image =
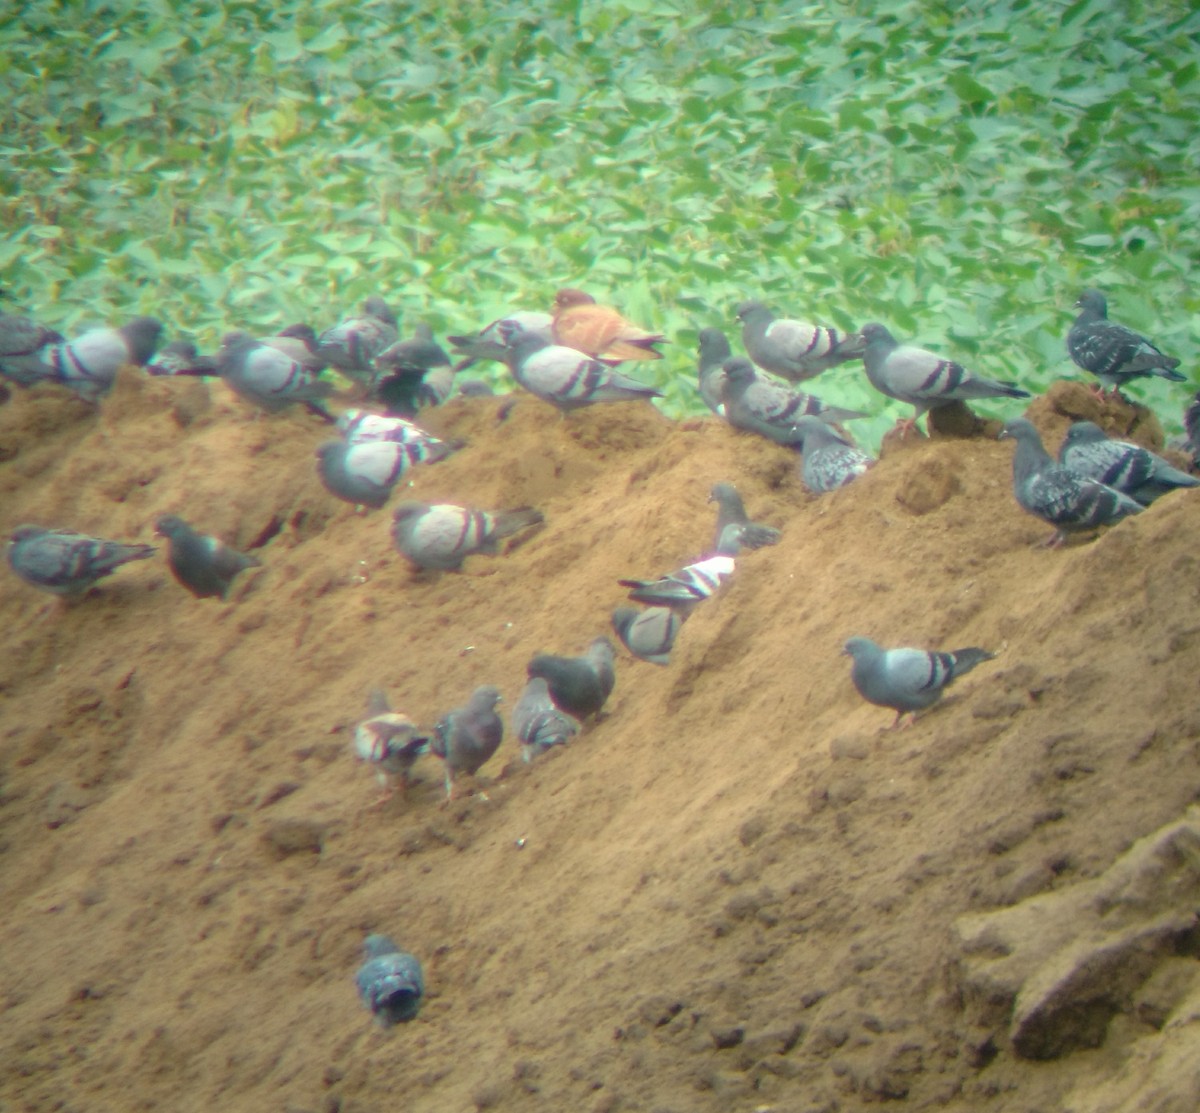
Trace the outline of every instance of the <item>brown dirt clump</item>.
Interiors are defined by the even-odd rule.
[[[1100,878],[1137,840],[1180,818],[1197,795],[1200,495],[1179,491],[1095,540],[1052,552],[1032,547],[1051,531],[1018,509],[1010,490],[1011,445],[986,439],[909,439],[852,486],[818,500],[804,492],[790,452],[707,419],[673,423],[641,403],[599,407],[563,418],[532,398],[458,400],[427,416],[433,431],[470,441],[452,460],[416,470],[403,496],[543,509],[547,522],[498,556],[470,558],[462,575],[414,576],[390,544],[388,511],[359,514],[321,489],[312,454],[329,431],[303,412],[258,417],[213,386],[124,377],[98,413],[50,388],[16,392],[0,410],[0,527],[29,521],[148,542],[156,515],[172,511],[262,558],[225,602],[192,599],[158,559],[126,567],[70,609],[6,576],[0,603],[0,1105],[17,1110],[453,1110],[836,1111],[902,1098],[914,1109],[1160,1109],[1194,1084],[1196,1022],[1166,985],[1196,979],[1195,942],[1177,929],[1103,1012],[1099,1046],[1075,1046],[1048,1062],[1022,1058],[1008,1028],[1021,1001],[973,997],[956,922]],[[685,623],[667,669],[622,656],[608,713],[565,750],[525,767],[510,737],[474,781],[474,793],[445,806],[437,764],[424,758],[408,796],[374,811],[375,778],[350,758],[350,740],[370,688],[384,688],[396,708],[427,724],[482,683],[497,683],[512,708],[534,652],[580,653],[624,598],[615,580],[675,569],[709,547],[715,515],[704,500],[714,481],[735,481],[754,517],[784,530],[780,545],[743,556],[731,584]],[[883,731],[892,715],[857,698],[840,645],[853,633],[891,644],[997,651],[909,730]],[[358,1005],[352,980],[366,932],[385,931],[423,960],[429,994],[416,1022],[384,1033]],[[1032,407],[1052,448],[1080,404],[1069,383]]]

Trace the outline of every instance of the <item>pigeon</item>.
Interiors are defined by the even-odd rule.
[[[576,289],[560,289],[555,296],[552,334],[554,343],[570,348],[605,362],[615,363],[627,360],[650,360],[664,358],[653,346],[665,341],[665,337],[632,324],[614,309],[596,304],[594,297]]]
[[[392,441],[404,444],[422,444],[432,449],[443,445],[452,452],[464,447],[466,442],[459,440],[444,441],[408,419],[397,416],[376,414],[357,408],[351,408],[339,415],[335,425],[348,446],[379,441]]]
[[[872,385],[883,394],[914,406],[915,416],[899,423],[903,435],[915,428],[917,422],[928,410],[957,401],[969,401],[993,397],[1028,398],[1030,394],[1011,383],[975,377],[960,365],[921,348],[899,344],[882,324],[870,323],[861,330],[867,343],[864,359],[867,376]]]
[[[1185,448],[1191,455],[1194,465],[1200,464],[1200,392],[1198,392],[1186,408],[1183,421],[1186,437],[1186,444]]]
[[[664,666],[668,665],[670,654],[679,629],[686,617],[670,606],[653,606],[641,609],[626,607],[616,608],[612,614],[613,628],[624,645],[636,657],[651,663]]]
[[[453,368],[455,374],[468,368],[478,361],[486,359],[504,362],[508,346],[518,333],[530,333],[542,337],[548,344],[553,343],[553,318],[549,313],[518,311],[494,321],[475,334],[448,337],[449,341],[463,357]]]
[[[40,324],[26,316],[0,313],[0,374],[21,385],[30,386],[47,377],[48,365],[43,358],[45,350],[64,341],[64,337],[58,332]]]
[[[473,775],[494,755],[503,738],[503,721],[495,710],[496,704],[502,700],[498,688],[485,685],[475,689],[466,705],[449,712],[438,721],[430,735],[430,751],[444,761],[447,799],[453,799],[455,774],[464,772]]]
[[[1084,531],[1111,524],[1142,510],[1141,504],[1116,489],[1056,464],[1045,450],[1036,428],[1027,419],[1017,419],[1006,423],[1000,436],[1018,441],[1013,464],[1013,485],[1015,497],[1022,508],[1056,527],[1055,533],[1045,542],[1049,548],[1061,545],[1069,532]]]
[[[765,546],[777,544],[782,535],[778,529],[750,521],[741,498],[733,484],[720,481],[712,487],[708,501],[718,503],[718,510],[714,546],[718,545],[726,527],[732,524],[742,527],[740,543],[743,548],[756,550]]]
[[[429,752],[430,739],[418,733],[416,725],[406,716],[391,710],[384,692],[373,691],[368,701],[368,718],[356,725],[353,746],[357,759],[375,765],[378,780],[385,790],[379,803],[386,801],[394,792],[397,781],[402,793],[408,788],[410,770],[420,755]]]
[[[400,442],[389,440],[350,444],[336,439],[320,445],[316,451],[318,472],[324,486],[329,493],[349,503],[378,509],[384,506],[396,484],[411,467],[421,463],[436,463],[453,453],[453,447],[443,442]]]
[[[842,487],[866,472],[875,460],[846,441],[825,423],[814,418],[804,417],[796,424],[802,439],[796,444],[803,454],[801,477],[806,488],[814,494],[822,494]]]
[[[384,299],[376,295],[366,299],[360,315],[348,317],[320,334],[317,340],[317,353],[336,369],[350,377],[362,380],[368,379],[374,372],[373,359],[398,339],[397,318]]]
[[[710,597],[733,573],[744,527],[734,524],[724,529],[714,555],[652,581],[632,580],[618,580],[619,585],[632,589],[628,598],[638,602],[677,609],[686,615],[699,603]]]
[[[896,710],[896,717],[890,728],[898,726],[905,713],[911,713],[910,723],[915,722],[916,712],[932,705],[940,699],[946,686],[984,661],[993,660],[995,655],[984,649],[973,647],[947,652],[933,652],[912,648],[884,649],[866,637],[852,637],[845,643],[843,653],[853,658],[852,680],[860,695],[870,703]]]
[[[734,357],[724,363],[721,394],[726,420],[734,427],[759,434],[784,446],[794,446],[801,438],[795,425],[801,417],[813,416],[829,422],[839,422],[865,417],[862,412],[828,406],[816,397],[758,377],[750,361]]]
[[[169,343],[159,350],[145,366],[147,373],[156,377],[215,377],[218,373],[216,361],[210,357],[200,355],[197,346],[189,340],[181,339]]]
[[[1185,381],[1185,376],[1175,370],[1181,360],[1162,353],[1150,340],[1128,328],[1107,319],[1107,304],[1105,296],[1099,290],[1087,289],[1080,296],[1075,305],[1081,310],[1068,332],[1067,347],[1071,359],[1080,367],[1096,376],[1102,385],[1115,394],[1124,385],[1139,377],[1157,376],[1173,381]]]
[[[151,558],[156,551],[154,546],[143,544],[127,544],[93,537],[64,529],[53,530],[33,525],[22,525],[11,533],[8,554],[9,565],[19,577],[35,587],[61,596],[80,597],[95,583],[127,562]]]
[[[414,956],[401,951],[391,938],[379,934],[367,935],[363,948],[365,961],[356,974],[355,980],[359,995],[365,1007],[370,1010],[381,1027],[389,1028],[398,1023],[413,1020],[419,1012],[424,994],[424,981],[420,963]]]
[[[429,324],[422,322],[415,325],[413,337],[394,343],[375,356],[376,375],[371,388],[371,395],[383,402],[389,413],[411,416],[421,407],[439,405],[451,395],[453,384],[453,373],[449,356],[435,340]]]
[[[554,746],[568,744],[582,729],[579,721],[556,706],[549,692],[547,681],[541,677],[531,677],[512,713],[513,729],[522,747],[522,756],[525,763],[541,755]]]
[[[526,508],[485,512],[450,504],[431,504],[406,500],[395,508],[392,534],[396,547],[417,569],[458,570],[466,557],[476,553],[496,553],[499,540],[544,521],[542,513],[536,509]]]
[[[702,398],[711,411],[721,417],[725,417],[724,404],[721,397],[723,384],[722,369],[725,362],[731,358],[732,354],[728,340],[720,330],[715,328],[703,328],[698,335],[698,385]]]
[[[162,324],[156,318],[140,317],[119,328],[97,328],[86,331],[74,339],[44,347],[39,352],[42,368],[36,371],[35,380],[57,382],[69,388],[86,401],[95,402],[112,387],[119,369],[126,365],[144,366],[152,358],[162,331]]]
[[[598,715],[615,685],[614,659],[615,651],[610,639],[602,635],[592,641],[584,655],[575,658],[545,654],[535,655],[527,665],[527,677],[545,679],[552,700],[559,709],[579,720]]]
[[[1122,492],[1144,505],[1149,505],[1160,496],[1176,488],[1200,486],[1200,480],[1175,468],[1164,459],[1145,448],[1134,443],[1109,439],[1096,423],[1078,420],[1071,425],[1059,452],[1058,462],[1062,467]]]
[[[735,314],[743,323],[742,340],[751,360],[761,368],[795,382],[805,381],[828,369],[849,361],[862,358],[866,343],[859,334],[841,334],[835,329],[790,319],[777,319],[769,308],[760,301],[741,302]]]
[[[215,597],[225,599],[234,578],[245,569],[260,566],[261,562],[257,558],[240,552],[226,545],[214,536],[200,533],[179,517],[172,515],[162,515],[156,521],[156,533],[168,539],[168,564],[176,580],[198,598]]]
[[[279,351],[301,365],[307,371],[315,375],[329,366],[328,360],[318,349],[317,337],[312,327],[301,322],[281,329],[277,334],[261,338],[260,343]]]
[[[240,397],[268,412],[278,412],[297,402],[303,403],[332,423],[333,419],[316,401],[327,396],[334,390],[333,383],[320,380],[302,360],[286,353],[274,344],[258,340],[241,331],[226,334],[217,357],[218,372],[226,385]]]
[[[517,382],[531,393],[564,412],[596,403],[625,401],[661,396],[661,391],[637,382],[596,359],[589,358],[575,349],[555,344],[550,346],[537,334],[521,333],[515,337],[507,353],[508,364]]]

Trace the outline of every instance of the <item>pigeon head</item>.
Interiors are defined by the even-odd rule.
[[[895,340],[889,330],[881,324],[873,322],[863,326],[860,333],[864,341],[869,345],[873,343],[879,343],[887,345],[895,345]]]
[[[1018,418],[1009,421],[1002,427],[997,439],[1014,439],[1020,442],[1035,442],[1040,446],[1042,442],[1036,428],[1028,419]]]
[[[560,311],[575,306],[596,304],[594,297],[580,290],[572,288],[564,288],[556,292],[554,303],[555,309]]]
[[[189,529],[186,523],[180,518],[174,515],[162,515],[156,520],[155,527],[156,534],[169,538],[185,532]]]
[[[736,318],[744,322],[753,317],[757,317],[765,314],[771,316],[770,311],[766,305],[760,301],[754,300],[748,300],[739,304],[735,311]]]
[[[738,357],[729,360],[724,363],[722,368],[727,381],[734,384],[748,384],[754,381],[757,376],[755,369],[749,360]]]
[[[520,363],[530,355],[550,345],[549,341],[544,337],[536,333],[520,330],[513,334],[506,344],[507,357],[510,363]]]
[[[869,638],[856,636],[849,639],[845,642],[842,651],[842,655],[850,656],[856,660],[865,660],[880,654],[880,647]]]
[[[363,944],[364,955],[368,960],[390,954],[399,953],[400,949],[390,937],[380,934],[372,934],[367,936]]]
[[[719,482],[712,487],[707,502],[717,502],[722,505],[731,505],[744,510],[741,498],[733,484],[725,482]]]
[[[317,339],[315,331],[311,326],[303,323],[296,323],[279,330],[277,336],[288,337],[299,340],[305,344],[310,350],[315,350]]]
[[[385,322],[393,327],[397,327],[397,317],[382,297],[375,295],[366,299],[364,303],[364,310],[365,314]]]
[[[709,327],[700,330],[698,334],[698,350],[701,355],[716,354],[723,352],[728,357],[730,350],[728,341],[724,334],[719,329]]]
[[[323,442],[314,452],[315,457],[322,460],[328,460],[339,455],[344,452],[347,446],[344,441],[336,440]]]
[[[1107,311],[1107,304],[1105,296],[1099,291],[1093,288],[1083,290],[1074,306],[1099,317],[1106,317]]]
[[[1103,430],[1093,422],[1085,421],[1076,421],[1069,427],[1064,443],[1070,445],[1077,445],[1102,442],[1108,439]]]
[[[24,525],[17,527],[9,536],[10,543],[16,543],[42,534],[48,531],[43,527],[32,525]]]
[[[163,329],[161,322],[151,317],[139,317],[130,322],[120,330],[124,336],[129,347],[132,362],[140,365],[145,363],[153,356]]]
[[[474,690],[467,704],[468,710],[475,713],[492,711],[497,704],[502,701],[502,695],[497,687],[485,685]]]

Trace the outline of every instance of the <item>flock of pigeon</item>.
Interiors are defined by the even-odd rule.
[[[126,364],[156,375],[218,376],[241,400],[272,413],[300,403],[340,434],[317,449],[317,471],[330,494],[358,506],[382,509],[409,468],[444,460],[464,444],[436,437],[412,420],[421,409],[447,400],[460,373],[480,360],[503,360],[519,386],[563,412],[597,403],[654,398],[661,393],[616,369],[624,361],[659,359],[663,336],[636,325],[579,290],[559,290],[552,313],[516,312],[471,335],[449,337],[460,358],[455,364],[424,324],[400,340],[395,314],[379,296],[323,333],[295,324],[268,338],[230,332],[214,357],[201,356],[189,340],[177,340],[159,349],[161,322],[144,316],[118,328],[95,328],[69,340],[24,315],[0,314],[0,376],[19,386],[56,383],[97,404]],[[899,343],[881,323],[851,333],[775,316],[762,301],[746,301],[737,308],[747,358],[735,356],[724,333],[712,327],[699,331],[698,386],[706,405],[727,423],[797,450],[804,485],[818,495],[851,483],[874,463],[841,429],[863,413],[831,406],[795,387],[830,368],[860,359],[875,390],[913,406],[913,417],[898,423],[905,436],[934,408],[991,397],[1027,398],[1030,394],[1011,383],[988,379],[920,347]],[[1054,461],[1030,421],[1006,423],[1001,436],[1016,440],[1012,481],[1019,506],[1056,527],[1048,544],[1061,544],[1068,534],[1113,524],[1173,489],[1200,485],[1200,481],[1136,444],[1111,440],[1092,422],[1074,424]],[[735,487],[719,482],[710,495],[719,510],[711,554],[661,578],[619,580],[634,604],[613,611],[613,630],[634,657],[665,666],[682,623],[730,577],[740,551],[778,542],[779,531],[750,521]],[[374,767],[388,796],[407,787],[411,768],[424,753],[441,758],[448,799],[459,774],[473,774],[496,753],[504,735],[499,689],[486,684],[426,730],[391,708],[383,692],[373,693],[353,741],[357,756]],[[615,685],[613,642],[601,634],[578,658],[539,653],[527,665],[528,682],[513,710],[512,725],[527,761],[574,738],[603,708]],[[393,508],[391,535],[396,548],[417,571],[457,571],[469,555],[496,552],[501,541],[543,521],[536,508],[482,510],[405,500]],[[977,646],[949,652],[881,647],[863,636],[846,641],[854,685],[865,700],[896,711],[894,725],[937,702],[948,684],[993,655]],[[34,587],[76,599],[122,564],[154,556],[154,546],[116,542],[59,529],[23,524],[11,533],[7,557],[14,573]],[[1088,289],[1066,340],[1070,357],[1113,393],[1141,375],[1183,381],[1175,359],[1132,330],[1108,320],[1104,295]],[[170,514],[157,519],[172,574],[195,596],[225,598],[236,575],[261,563]],[[424,991],[420,963],[384,936],[371,935],[357,982],[363,1001],[385,1026],[416,1017]],[[356,404],[335,416],[325,407],[337,388],[326,368],[348,380]],[[1184,420],[1193,443],[1200,443],[1200,394]],[[463,394],[491,392],[484,383],[460,384]]]

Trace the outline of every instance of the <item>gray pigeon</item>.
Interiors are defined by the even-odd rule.
[[[466,557],[476,553],[496,553],[500,540],[543,521],[543,514],[536,509],[526,508],[488,512],[474,510],[451,504],[431,504],[406,500],[395,508],[392,534],[396,547],[417,569],[458,570]]]
[[[356,974],[356,986],[364,1006],[370,1010],[381,1027],[389,1028],[400,1022],[412,1021],[419,1013],[424,994],[424,981],[420,963],[413,955],[401,951],[391,938],[378,934],[373,934],[366,937],[363,947],[365,961]]]
[[[214,536],[201,534],[179,517],[172,515],[163,515],[156,521],[156,533],[168,539],[168,564],[176,580],[198,598],[215,597],[225,599],[234,578],[245,569],[260,566],[261,562],[254,557],[240,552],[226,545]]]
[[[1186,434],[1186,444],[1185,448],[1191,455],[1194,465],[1200,464],[1200,392],[1198,392],[1185,410],[1183,422]]]
[[[801,438],[796,426],[798,421],[805,416],[812,416],[828,422],[840,422],[868,416],[861,412],[829,406],[816,397],[761,378],[747,359],[733,358],[724,363],[721,395],[727,421],[734,427],[759,434],[779,444],[793,447]]]
[[[374,374],[374,358],[398,339],[397,317],[384,299],[377,295],[366,299],[360,314],[347,317],[318,336],[316,351],[331,366],[352,378],[366,381]]]
[[[316,450],[318,473],[328,492],[352,504],[380,508],[384,506],[396,484],[410,468],[418,464],[439,462],[451,454],[454,449],[447,443],[380,441],[350,444],[338,440],[324,443]]]
[[[718,509],[714,546],[718,546],[726,526],[735,525],[742,527],[740,545],[744,548],[754,550],[778,543],[781,537],[780,531],[772,527],[750,521],[741,498],[733,484],[722,482],[712,486],[708,501],[718,503]]]
[[[698,384],[700,393],[705,403],[711,411],[721,417],[725,417],[724,405],[721,396],[723,385],[722,369],[725,362],[731,358],[732,354],[728,340],[722,331],[715,328],[703,328],[698,335]]]
[[[405,715],[391,710],[384,692],[377,690],[371,693],[368,702],[368,717],[356,726],[353,747],[357,758],[374,766],[379,781],[386,791],[378,803],[386,801],[393,793],[398,782],[402,793],[408,788],[410,772],[418,757],[429,751],[430,739],[419,734],[415,724]]]
[[[475,334],[448,337],[449,341],[464,358],[452,368],[456,374],[480,360],[505,361],[508,348],[519,332],[541,336],[548,344],[553,342],[553,315],[542,312],[518,311],[492,322]]]
[[[393,441],[406,444],[421,444],[433,448],[444,445],[451,451],[456,451],[466,443],[458,440],[444,441],[408,419],[399,416],[375,414],[361,409],[351,408],[340,414],[335,425],[348,446],[376,441]]]
[[[723,529],[715,554],[653,581],[622,579],[617,582],[622,586],[630,588],[629,599],[650,605],[670,607],[681,611],[685,616],[699,603],[712,596],[732,574],[735,567],[735,558],[740,551],[743,526],[732,524]]]
[[[1072,360],[1080,367],[1096,376],[1104,387],[1116,394],[1123,385],[1139,377],[1157,376],[1173,381],[1185,381],[1185,376],[1175,370],[1181,360],[1162,353],[1150,340],[1128,328],[1107,319],[1107,303],[1103,293],[1094,289],[1086,289],[1075,304],[1081,310],[1068,333],[1067,348]]]
[[[377,355],[374,361],[376,372],[370,394],[385,405],[389,413],[410,416],[421,408],[442,404],[452,394],[453,374],[449,356],[436,341],[428,324],[420,321],[415,327],[413,337],[392,344]]]
[[[545,654],[535,655],[527,665],[527,677],[546,679],[551,698],[558,708],[577,719],[582,720],[599,713],[615,685],[614,646],[608,637],[600,636],[592,641],[584,655],[575,658]]]
[[[219,372],[214,358],[199,355],[197,346],[189,340],[181,339],[170,342],[160,349],[145,367],[148,374],[157,377],[215,377]]]
[[[303,360],[282,350],[273,342],[263,342],[241,331],[225,335],[217,359],[217,367],[221,378],[238,396],[268,412],[278,412],[295,403],[303,403],[332,422],[333,418],[316,403],[334,390],[333,384],[319,379]]]
[[[875,460],[847,442],[825,423],[807,416],[796,424],[802,436],[797,446],[803,454],[801,477],[807,489],[816,494],[829,492],[845,485],[866,472]]]
[[[882,324],[872,323],[863,327],[862,334],[867,343],[864,359],[867,376],[872,385],[883,394],[914,406],[915,417],[899,422],[906,434],[927,411],[957,401],[965,402],[993,397],[1028,398],[1030,393],[1010,383],[976,377],[956,362],[944,359],[925,349],[898,343]]]
[[[641,609],[626,607],[615,608],[612,615],[612,623],[615,631],[622,642],[634,656],[651,663],[664,666],[669,664],[670,654],[679,629],[686,617],[678,611],[669,606],[654,606]]]
[[[550,695],[547,681],[541,677],[532,677],[528,682],[513,711],[512,718],[513,729],[522,747],[522,756],[525,763],[541,755],[554,746],[568,744],[582,729],[579,721],[556,706]]]
[[[1056,464],[1045,450],[1036,428],[1027,419],[1017,419],[1006,423],[1000,437],[1016,439],[1017,443],[1013,466],[1013,485],[1015,497],[1022,508],[1056,527],[1055,533],[1046,541],[1049,548],[1063,544],[1068,532],[1085,531],[1111,524],[1142,510],[1141,504],[1116,489]]]
[[[807,380],[830,368],[863,357],[865,342],[859,334],[841,334],[835,329],[790,319],[776,319],[770,308],[758,301],[745,301],[737,307],[737,316],[743,323],[743,343],[752,361],[760,367],[794,382]]]
[[[507,354],[507,362],[517,382],[531,393],[564,412],[597,403],[626,401],[661,396],[661,392],[623,375],[600,360],[591,358],[572,348],[547,343],[540,335],[520,332],[513,340]]]
[[[445,784],[448,800],[454,797],[454,777],[460,773],[474,774],[497,752],[503,737],[503,721],[494,709],[502,699],[498,688],[484,685],[475,689],[465,706],[449,712],[438,721],[430,735],[430,752],[443,759],[445,770]]]
[[[890,727],[895,728],[905,713],[910,713],[915,722],[916,712],[932,705],[940,699],[946,686],[984,661],[995,659],[993,654],[976,646],[949,652],[933,652],[912,648],[884,649],[866,637],[853,637],[845,643],[843,652],[853,658],[852,680],[860,695],[870,703],[895,710],[897,715]]]
[[[65,529],[52,530],[32,525],[21,525],[10,536],[8,558],[10,566],[19,577],[37,588],[63,596],[80,597],[95,583],[127,562],[151,558],[156,551],[155,547],[143,544],[127,544],[96,538]]]
[[[299,364],[308,372],[315,376],[329,366],[328,359],[318,351],[316,335],[312,327],[301,322],[281,329],[277,334],[260,338],[259,342],[280,352]]]
[[[38,354],[43,368],[35,373],[36,380],[61,383],[86,400],[94,403],[113,386],[118,369],[126,365],[144,366],[152,358],[162,331],[162,323],[151,317],[140,317],[119,328],[99,328],[88,330],[72,340],[42,348]]]
[[[1079,475],[1096,480],[1129,496],[1143,505],[1149,505],[1160,496],[1176,488],[1200,486],[1200,480],[1175,468],[1160,456],[1137,444],[1109,439],[1100,427],[1091,422],[1081,421],[1072,424],[1059,451],[1058,464]]]
[[[47,377],[49,366],[42,357],[45,350],[64,341],[64,336],[26,316],[0,313],[0,374],[21,385],[29,386]]]

